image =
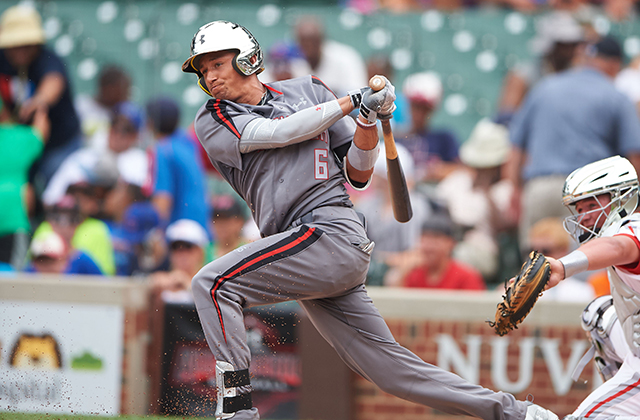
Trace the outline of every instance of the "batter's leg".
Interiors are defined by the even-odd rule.
[[[304,225],[296,229],[268,237],[244,246],[205,266],[193,279],[192,288],[199,317],[208,343],[218,364],[217,370],[223,372],[216,377],[229,376],[230,394],[246,395],[251,389],[244,384],[246,376],[243,372],[249,368],[251,354],[246,342],[243,309],[262,304],[268,304],[291,300],[309,299],[340,295],[364,281],[368,255],[355,245],[361,239],[357,234],[328,235],[318,228]],[[234,420],[259,419],[257,410],[242,409],[234,416]],[[318,268],[318,261],[329,261],[330,268]]]
[[[390,394],[455,415],[467,415],[490,420],[524,420],[527,409],[526,403],[517,400],[510,394],[493,391],[470,383],[454,374],[427,363],[396,342],[384,321],[362,285],[339,297],[300,301],[301,305],[318,331],[333,347],[349,367]]]

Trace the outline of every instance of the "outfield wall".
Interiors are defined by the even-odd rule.
[[[179,414],[189,414],[188,388],[209,404],[214,405],[212,358],[202,339],[193,304],[172,305],[171,318],[166,316],[161,299],[152,297],[145,279],[50,278],[22,275],[0,279],[0,411],[86,412],[100,414],[135,414],[162,413],[165,395],[178,395],[184,411]],[[485,321],[494,315],[500,292],[469,293],[377,288],[370,288],[370,294],[397,340],[425,360],[489,388],[511,392],[521,400],[533,395],[535,402],[553,409],[561,416],[568,414],[600,381],[590,362],[577,383],[571,381],[572,370],[589,345],[578,321],[584,305],[540,301],[521,328],[504,337],[498,337]],[[429,409],[388,395],[347,369],[312,327],[297,304],[285,304],[248,311],[248,330],[257,345],[251,372],[260,393],[256,403],[269,419],[288,418],[295,412],[300,419],[330,420],[353,419],[380,420],[399,414],[405,419],[444,419],[448,417]],[[26,362],[33,355],[39,355],[36,370]],[[169,366],[163,358],[167,348],[172,349]],[[180,334],[165,336],[169,326]],[[173,370],[159,370],[163,363]]]

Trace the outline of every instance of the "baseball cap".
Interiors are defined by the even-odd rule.
[[[123,217],[122,228],[122,235],[125,239],[134,244],[138,244],[144,241],[144,239],[149,232],[160,225],[160,218],[154,207],[149,203],[132,203],[126,210]]]
[[[623,51],[621,46],[617,39],[611,36],[603,36],[599,41],[587,47],[587,54],[594,56],[601,56],[607,58],[619,59],[622,60],[623,58]]]
[[[113,110],[113,119],[119,116],[125,117],[132,125],[135,130],[138,131],[142,128],[144,120],[143,112],[138,106],[131,102],[125,101],[126,102],[121,102],[116,105]]]
[[[57,233],[53,231],[48,231],[34,237],[30,245],[30,251],[33,258],[41,257],[45,256],[57,259],[64,257],[66,250],[66,246],[61,236]]]
[[[20,5],[8,8],[0,17],[0,48],[6,48],[44,44],[45,40],[45,34],[42,25],[41,18],[37,10],[30,6]]]
[[[239,201],[232,196],[227,194],[221,195],[213,196],[211,201],[212,207],[211,216],[212,218],[217,217],[229,218],[234,217],[239,217],[243,219],[246,219],[244,210]]]
[[[185,242],[193,244],[202,248],[206,247],[209,243],[209,238],[205,229],[198,223],[189,219],[179,219],[168,226],[166,230],[166,238],[169,243],[176,242]]]
[[[559,43],[577,43],[584,40],[584,31],[582,27],[572,14],[566,11],[554,11],[547,15],[540,18],[536,25],[537,33],[535,37],[531,40],[530,46],[534,54],[545,55],[550,52],[554,44]]]
[[[503,125],[494,123],[489,118],[483,118],[475,126],[469,138],[460,148],[460,158],[463,163],[471,167],[480,168],[486,168],[498,166],[502,164],[506,161],[510,148],[508,136],[508,129]]]
[[[434,108],[438,106],[441,100],[443,93],[443,88],[439,76],[433,72],[423,72],[419,73],[415,73],[407,77],[403,84],[403,92],[404,94],[410,102],[416,102],[429,105]]]
[[[443,234],[450,237],[454,237],[454,224],[448,214],[440,213],[435,213],[424,221],[421,227],[421,233],[438,233]]]
[[[162,97],[154,98],[147,103],[146,108],[147,116],[152,123],[155,130],[159,131],[160,133],[169,134],[174,132],[178,125],[180,117],[180,109],[177,101],[170,97],[164,96]]]

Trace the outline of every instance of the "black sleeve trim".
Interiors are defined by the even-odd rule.
[[[217,99],[212,99],[207,102],[205,107],[210,112],[212,116],[217,122],[225,127],[235,135],[238,139],[241,137],[241,133],[237,129],[227,110],[227,104],[221,100]]]

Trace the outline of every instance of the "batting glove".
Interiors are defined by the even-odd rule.
[[[375,122],[378,119],[388,119],[392,117],[392,114],[396,107],[394,103],[396,98],[395,93],[395,88],[388,79],[384,78],[385,82],[385,87],[378,91],[374,91],[370,88],[365,88],[365,89],[362,95],[362,102],[360,105],[360,114],[371,123]]]

